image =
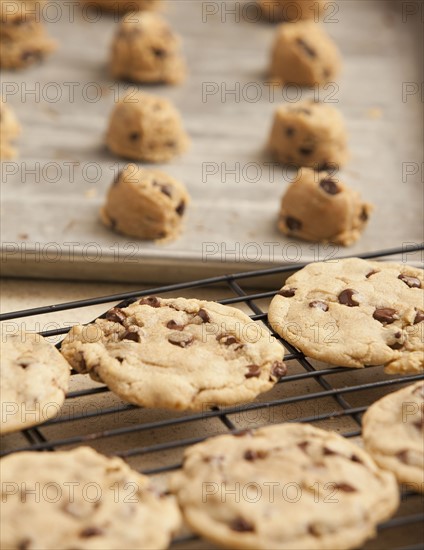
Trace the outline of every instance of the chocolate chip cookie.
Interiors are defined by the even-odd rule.
[[[212,438],[186,450],[182,470],[171,478],[171,490],[175,492],[186,521],[195,532],[227,548],[295,550],[347,549],[360,547],[365,540],[375,535],[376,525],[394,514],[399,502],[397,485],[393,475],[378,468],[368,454],[349,441],[334,433],[321,430],[306,424],[282,424],[263,428],[237,436],[227,435]]]
[[[146,407],[185,410],[199,410],[215,405],[229,405],[253,400],[257,395],[270,389],[287,370],[283,362],[284,349],[268,332],[239,310],[213,302],[185,298],[169,299],[147,296],[126,307],[112,309],[91,325],[73,327],[62,344],[62,353],[78,372],[90,374],[93,379],[103,382],[114,392],[129,402]]]
[[[358,193],[327,172],[317,172],[310,169],[302,168],[283,195],[278,222],[278,227],[281,232],[291,237],[296,237],[314,242],[330,242],[347,246],[358,240],[368,221],[372,208],[370,204],[363,201]]]
[[[86,446],[69,451],[49,453],[27,452],[11,455],[1,460],[2,484],[1,528],[0,540],[2,548],[22,550],[36,548],[48,550],[89,549],[115,550],[119,548],[130,550],[167,548],[172,535],[180,526],[181,517],[174,499],[160,492],[149,479],[133,470],[119,458],[107,458]]]
[[[379,400],[368,409],[363,418],[363,435],[365,446],[376,462],[383,468],[393,472],[399,481],[408,484],[407,489],[424,492],[424,448],[423,444],[424,414],[424,382],[420,381],[388,395]]]
[[[42,423],[56,415],[59,411],[64,401],[70,377],[70,366],[56,348],[39,335],[24,332],[6,337],[3,333],[0,344],[0,394],[1,412],[0,433],[3,434],[24,429]]]
[[[289,25],[283,24],[279,28],[272,48],[270,74],[272,80],[284,84],[294,84],[302,86],[314,86],[324,84],[335,80],[341,69],[341,56],[335,43],[320,25],[312,21],[303,21]]]
[[[13,145],[13,141],[18,137],[21,132],[21,128],[14,113],[13,109],[0,99],[0,159],[11,160],[17,156],[17,152]]]
[[[344,119],[340,111],[330,105],[309,100],[291,104],[284,104],[278,107],[275,114],[268,145],[271,154],[276,162],[301,167],[308,167],[318,170],[324,170],[331,169],[335,171],[346,163],[349,157],[347,142],[347,133]]]
[[[335,365],[360,368],[370,365],[385,365],[387,373],[415,373],[424,371],[424,297],[423,270],[402,264],[369,261],[356,258],[348,258],[310,264],[288,278],[284,286],[272,300],[268,314],[269,321],[274,330],[310,357]]]
[[[170,101],[150,94],[132,91],[119,101],[112,113],[106,138],[109,149],[114,153],[128,159],[157,163],[168,161],[184,152],[188,148],[189,139],[184,129],[180,114]]]
[[[190,200],[188,193],[184,185],[161,171],[146,169],[130,164],[118,174],[108,192],[106,202],[101,211],[101,218],[104,224],[117,232],[144,240],[164,239],[168,240],[176,238],[180,233],[187,206]]]
[[[172,30],[167,21],[157,14],[150,12],[129,13],[121,22],[115,36],[112,47],[110,66],[110,71],[113,78],[140,83],[155,83],[178,84],[184,80],[186,73],[186,65],[181,52],[181,40]]]
[[[41,16],[43,4],[26,0],[2,0],[1,4],[0,25],[0,67],[6,69],[20,69],[41,61],[49,54],[56,49],[56,42],[47,35]]]

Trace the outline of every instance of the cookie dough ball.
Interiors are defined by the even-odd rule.
[[[305,166],[320,170],[331,168],[338,168],[344,165],[349,157],[347,145],[347,133],[343,116],[338,109],[329,105],[312,101],[304,101],[296,104],[283,104],[276,111],[269,141],[269,149],[275,160],[283,164],[289,164],[300,167]]]
[[[186,66],[181,53],[181,40],[171,29],[168,23],[159,15],[149,12],[139,12],[130,14],[123,19],[119,27],[113,42],[111,56],[110,71],[113,78],[143,83],[156,83],[177,84],[184,80],[186,72]]]
[[[161,171],[139,168],[131,163],[119,174],[109,190],[105,206],[101,209],[101,218],[105,225],[118,232],[130,236],[145,240],[164,239],[174,239],[180,231],[186,207],[189,202],[189,195],[184,185]]]
[[[286,235],[298,237],[313,242],[330,242],[347,246],[358,240],[367,222],[372,209],[371,205],[362,201],[359,193],[351,189],[337,179],[332,177],[326,172],[316,172],[310,169],[302,168],[299,172],[298,176],[289,186],[282,199],[278,225],[279,229]]]
[[[3,0],[0,4],[1,11],[0,24],[0,67],[7,69],[18,69],[26,67],[34,63],[42,61],[47,55],[56,49],[56,42],[51,39],[47,35],[39,12],[42,6],[32,3],[27,0],[23,2],[15,0]]]
[[[262,17],[267,20],[272,22],[283,21],[288,21],[293,22],[306,19],[312,19],[316,20],[322,15],[325,10],[325,4],[324,0],[258,0],[258,3],[261,9]]]
[[[302,86],[313,86],[333,81],[340,71],[341,65],[341,58],[337,46],[320,25],[311,21],[304,21],[298,23],[280,25],[272,49],[271,58],[270,76],[272,81],[284,84],[294,84]]]
[[[160,4],[162,0],[82,0],[83,4],[88,7],[99,8],[103,10],[113,12],[119,14],[123,14],[129,12],[134,12],[144,10],[156,9]]]
[[[16,158],[17,152],[13,146],[12,143],[20,133],[21,129],[14,112],[7,104],[0,99],[0,159],[9,160]]]
[[[182,121],[179,113],[172,103],[167,100],[145,93],[135,93],[131,92],[116,105],[112,113],[107,134],[107,145],[113,153],[129,159],[156,163],[167,161],[187,150],[189,139],[183,127]]]

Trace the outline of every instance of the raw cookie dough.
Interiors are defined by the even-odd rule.
[[[296,178],[289,186],[282,199],[281,207],[278,224],[280,231],[287,235],[300,238],[314,242],[331,242],[347,246],[358,240],[366,224],[372,209],[371,205],[362,201],[359,193],[349,188],[335,177],[326,172],[316,172],[307,168],[301,168]]]
[[[424,413],[424,382],[420,381],[390,394],[377,401],[368,409],[363,418],[363,428],[362,433],[366,449],[381,468],[393,472],[400,483],[407,483],[406,488],[411,490],[424,492],[424,447],[423,443]]]
[[[186,207],[189,202],[189,196],[183,184],[160,171],[141,168],[131,164],[120,172],[108,191],[106,203],[101,212],[101,217],[105,225],[116,231],[132,237],[149,240],[154,239],[172,239],[177,237],[181,229],[182,222]]]
[[[184,152],[188,147],[189,139],[184,129],[180,114],[170,101],[150,94],[134,91],[126,95],[115,107],[111,116],[106,139],[109,149],[114,153],[125,158],[156,163],[167,161]]]
[[[2,549],[20,549],[67,550],[73,548],[84,550],[115,550],[164,549],[168,547],[171,537],[180,526],[181,516],[174,499],[161,493],[147,477],[133,470],[120,458],[108,458],[87,447],[79,447],[70,451],[42,452],[23,452],[11,455],[1,460],[2,485],[1,528],[0,540]]]
[[[316,170],[338,169],[347,162],[349,155],[347,147],[347,134],[344,119],[339,110],[329,105],[308,100],[293,104],[284,104],[278,107],[275,114],[268,147],[275,160],[281,163],[301,167],[301,166],[310,167]]]
[[[402,264],[369,261],[357,258],[350,258],[310,264],[288,278],[284,286],[271,302],[268,314],[269,322],[275,331],[309,357],[335,365],[360,368],[370,365],[385,365],[387,374],[424,372],[424,287],[423,270]]]
[[[376,534],[376,525],[392,516],[399,504],[397,484],[393,475],[378,468],[368,454],[348,440],[333,432],[328,432],[309,425],[292,423],[270,426],[239,435],[226,435],[215,437],[185,450],[183,469],[171,478],[171,490],[176,493],[185,520],[194,531],[226,548],[277,550],[341,550],[361,547],[363,542]]]
[[[129,12],[136,12],[142,10],[156,9],[161,4],[161,0],[82,0],[82,3],[88,7],[97,8],[101,8],[102,10],[114,12],[118,14],[123,14]]]
[[[4,101],[0,99],[0,159],[10,160],[16,157],[17,153],[16,149],[12,145],[12,143],[16,137],[21,133],[21,128],[11,107],[7,105]]]
[[[62,344],[61,351],[79,373],[88,373],[96,380],[103,382],[120,397],[134,404],[151,408],[163,408],[181,410],[202,410],[211,406],[230,405],[251,401],[260,393],[270,390],[286,371],[283,359],[284,349],[268,332],[238,309],[216,303],[194,299],[163,299],[155,297],[143,298],[125,308],[114,308],[91,325],[73,327]]]
[[[261,9],[262,17],[271,22],[284,21],[294,22],[305,19],[313,19],[316,21],[324,14],[326,1],[324,0],[258,0],[258,3]]]
[[[23,333],[7,336],[2,334],[0,345],[0,394],[1,410],[0,433],[3,434],[24,429],[42,423],[56,415],[59,411],[64,401],[70,377],[70,366],[64,358],[53,345],[37,334]]]
[[[272,51],[270,72],[271,80],[283,84],[294,84],[302,86],[315,86],[333,81],[340,71],[341,65],[341,58],[337,46],[323,28],[318,24],[311,21],[303,21],[298,23],[282,24],[277,32]]]
[[[184,80],[186,72],[186,66],[181,51],[181,40],[171,29],[170,25],[159,15],[151,12],[129,13],[122,21],[115,36],[112,46],[110,66],[110,71],[113,78],[126,80],[141,83],[157,83],[178,84]]]
[[[40,18],[41,9],[44,4],[31,3],[27,1],[23,2],[15,0],[2,0],[0,6],[1,10],[0,25],[0,67],[7,69],[17,69],[26,67],[36,62],[42,61],[46,55],[50,53],[56,49],[56,42],[49,38],[45,31],[44,25]]]

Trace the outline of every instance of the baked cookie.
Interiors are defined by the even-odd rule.
[[[113,78],[140,83],[155,83],[178,84],[184,80],[186,72],[186,66],[181,51],[181,40],[171,29],[170,25],[159,15],[152,12],[129,13],[121,22],[114,39],[112,46],[110,65],[110,71]]]
[[[332,432],[327,432],[309,425],[293,423],[270,426],[240,435],[225,435],[212,438],[186,450],[182,471],[171,477],[171,490],[175,492],[187,523],[196,532],[227,548],[275,550],[322,550],[359,548],[365,540],[375,535],[377,524],[391,516],[396,510],[399,503],[397,484],[392,473],[380,470],[366,453],[348,440]]]
[[[132,237],[149,240],[158,239],[172,239],[177,237],[181,229],[182,222],[189,199],[187,191],[183,184],[160,171],[141,168],[131,164],[120,172],[110,188],[107,195],[106,203],[101,211],[101,218],[105,225],[116,231]]]
[[[394,473],[399,482],[410,483],[416,491],[424,492],[424,447],[423,443],[424,413],[424,381],[419,381],[400,390],[392,393],[379,400],[368,409],[363,418],[363,428],[362,433],[366,449],[373,457],[379,466]]]
[[[0,67],[7,69],[17,69],[26,67],[34,63],[42,61],[47,55],[56,49],[56,42],[47,35],[41,17],[41,9],[44,4],[35,2],[12,0],[2,0],[0,6]]]
[[[129,12],[135,12],[143,10],[157,9],[161,5],[161,0],[81,0],[83,5],[97,9],[99,8],[103,10],[113,12],[119,15]]]
[[[120,397],[132,403],[146,407],[185,410],[201,410],[205,407],[235,404],[253,400],[258,394],[270,390],[287,369],[282,361],[284,349],[268,332],[239,310],[213,302],[185,298],[169,299],[146,297],[125,308],[114,308],[91,325],[73,327],[63,342],[61,352],[78,372],[89,373],[93,379],[103,382]]]
[[[0,539],[2,549],[22,549],[67,550],[71,548],[113,550],[120,548],[130,550],[167,548],[173,533],[180,527],[181,517],[174,499],[161,493],[147,477],[134,471],[120,458],[108,458],[87,447],[81,447],[68,451],[50,453],[24,452],[11,455],[1,460],[2,483],[1,530]]]
[[[341,65],[341,56],[335,43],[320,25],[310,20],[288,25],[283,23],[278,29],[272,50],[271,58],[270,77],[272,81],[284,84],[294,84],[302,86],[314,86],[327,83],[334,80],[340,71]]]
[[[21,132],[21,128],[18,122],[14,112],[11,107],[7,105],[4,101],[0,99],[0,159],[11,160],[17,156],[17,152],[12,143]]]
[[[347,146],[347,133],[343,116],[338,109],[326,104],[308,100],[293,104],[283,104],[276,110],[268,146],[272,155],[277,162],[300,167],[309,167],[316,170],[337,169],[345,164],[349,157]]]
[[[335,365],[359,368],[370,365],[385,365],[387,373],[415,373],[424,371],[424,297],[423,270],[402,264],[369,261],[357,258],[351,258],[312,263],[288,278],[284,286],[271,302],[268,314],[269,321],[274,330],[308,356]]]
[[[0,344],[0,394],[1,410],[0,433],[2,434],[25,429],[44,422],[53,417],[58,413],[64,401],[70,377],[70,366],[56,348],[38,334],[22,333],[6,337],[2,336]]]
[[[109,149],[114,153],[125,158],[156,163],[167,161],[184,152],[188,147],[189,139],[183,127],[182,121],[179,113],[170,101],[147,93],[129,92],[115,107],[111,116],[106,139]]]
[[[351,189],[327,172],[317,172],[303,167],[298,173],[296,178],[289,186],[282,199],[278,227],[282,233],[314,242],[331,242],[347,246],[358,240],[367,222],[372,209],[371,205],[362,201],[359,193]]]
[[[285,21],[295,22],[300,20],[309,19],[313,19],[317,21],[323,14],[325,10],[325,0],[257,0],[261,10],[262,17],[270,22]]]

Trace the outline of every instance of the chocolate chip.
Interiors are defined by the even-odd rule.
[[[350,458],[351,461],[354,462],[361,464],[363,464],[363,462],[357,455],[353,454],[352,454]]]
[[[287,373],[287,368],[285,364],[281,361],[277,361],[272,364],[271,369],[271,375],[276,378],[280,378],[286,375]]]
[[[155,181],[152,182],[153,186],[159,187],[161,192],[167,196],[170,197],[172,197],[172,186],[171,186],[168,184],[162,184]]]
[[[298,44],[309,57],[314,58],[317,56],[316,51],[311,47],[301,38],[297,38],[296,42],[298,43]]]
[[[122,311],[120,308],[115,307],[108,311],[105,315],[105,319],[109,321],[121,324],[126,320],[126,316]]]
[[[137,141],[140,137],[140,133],[138,132],[133,132],[129,134],[129,139],[132,141]]]
[[[18,543],[17,549],[20,550],[28,550],[30,547],[31,543],[31,539],[27,538],[25,538]]]
[[[257,365],[252,364],[252,365],[247,366],[248,371],[245,375],[246,380],[247,379],[255,377],[259,377],[261,373],[261,367]]]
[[[187,333],[181,332],[173,332],[168,338],[168,342],[174,345],[178,346],[182,348],[185,348],[191,345],[194,341],[194,339],[192,335]]]
[[[322,301],[317,300],[309,303],[309,307],[314,308],[320,309],[325,312],[329,310],[328,304]]]
[[[356,307],[360,304],[359,303],[355,301],[353,297],[358,293],[355,290],[351,289],[346,289],[339,294],[338,299],[340,304],[345,305],[349,307]]]
[[[308,447],[310,444],[308,441],[303,441],[298,443],[298,447],[304,452],[306,453],[306,451]]]
[[[366,278],[370,278],[373,275],[379,273],[378,271],[373,270],[369,272],[366,276]]]
[[[80,532],[79,535],[82,538],[91,538],[89,537],[99,536],[104,534],[104,532],[102,529],[95,527],[87,527]]]
[[[402,450],[395,455],[400,461],[406,464],[409,464],[408,455],[408,450]]]
[[[400,350],[404,347],[402,343],[397,342],[388,346],[393,350]]]
[[[216,340],[220,343],[224,345],[229,346],[231,345],[239,342],[237,338],[232,335],[226,334],[221,334],[216,337]]]
[[[313,536],[319,536],[320,534],[320,533],[319,529],[315,526],[311,524],[309,525],[308,526],[308,533],[312,535]]]
[[[368,219],[369,218],[368,213],[366,207],[363,207],[361,211],[360,218],[362,221],[366,222]]]
[[[285,219],[285,220],[287,227],[290,231],[296,231],[301,229],[302,227],[302,222],[294,217],[288,216]]]
[[[287,137],[292,137],[295,133],[296,129],[292,127],[288,127],[285,129],[285,133]]]
[[[413,324],[415,325],[419,323],[424,321],[424,311],[416,309],[417,312],[415,316],[414,322]]]
[[[385,325],[393,323],[395,320],[399,318],[395,309],[389,308],[379,308],[375,310],[373,314],[373,318]]]
[[[399,279],[405,283],[408,287],[413,288],[421,288],[421,282],[418,278],[401,274],[398,276],[398,280]]]
[[[296,288],[292,288],[284,289],[284,288],[277,293],[277,294],[287,298],[292,297],[295,295]]]
[[[249,522],[243,518],[239,517],[231,521],[230,526],[230,527],[233,531],[242,532],[254,532],[255,530],[254,526]]]
[[[314,149],[312,148],[314,147],[302,147],[300,148],[299,149],[299,153],[305,156],[308,156],[312,154]]]
[[[335,489],[338,490],[345,492],[356,492],[357,490],[353,486],[346,483],[335,483]]]
[[[247,450],[244,454],[244,459],[248,461],[254,461],[258,459],[263,459],[267,457],[269,452],[260,450],[257,451],[253,450]]]
[[[137,331],[133,331],[127,330],[122,337],[122,340],[128,340],[136,342],[140,342],[139,337],[139,335]]]
[[[185,211],[186,205],[184,200],[182,200],[176,209],[176,213],[180,216],[182,216],[183,215]]]
[[[152,51],[155,56],[159,58],[163,58],[166,57],[167,53],[167,52],[165,49],[161,48],[152,48]]]
[[[140,299],[139,304],[142,305],[147,305],[154,308],[158,308],[161,307],[161,304],[158,298],[154,296],[150,296]]]
[[[421,416],[421,418],[413,423],[414,427],[415,427],[420,430],[424,428],[424,416]]]
[[[180,331],[184,330],[185,326],[183,325],[178,324],[176,321],[172,320],[170,320],[166,325],[168,329],[172,330],[176,330]]]
[[[34,362],[33,359],[21,359],[17,361],[17,363],[21,368],[25,369],[31,365]]]
[[[210,318],[209,315],[205,309],[201,308],[198,312],[197,315],[201,318],[204,323],[206,323],[210,322]]]
[[[319,184],[319,185],[326,193],[331,195],[335,195],[341,192],[341,189],[333,179],[329,178],[324,178],[326,179],[321,180]]]
[[[340,453],[338,453],[327,447],[323,447],[323,452],[324,456],[338,455]]]

